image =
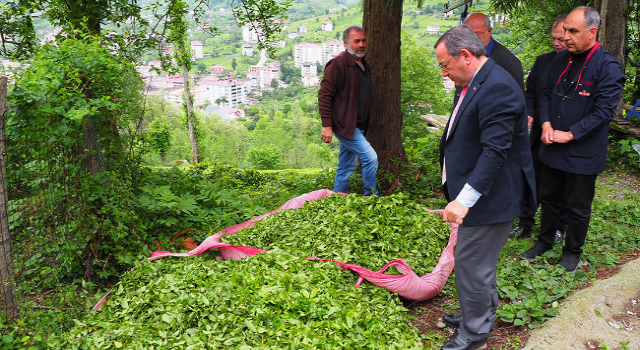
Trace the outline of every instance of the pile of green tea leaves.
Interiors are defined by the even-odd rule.
[[[369,197],[335,194],[325,198],[305,203],[301,208],[293,210],[282,210],[233,235],[223,236],[221,241],[234,245],[240,245],[269,250],[277,247],[300,256],[330,259],[356,264],[371,270],[380,270],[389,260],[404,259],[418,275],[423,275],[431,271],[436,264],[449,238],[451,227],[442,220],[439,214],[429,212],[427,207],[408,198],[402,194],[383,197]]]
[[[100,310],[91,313],[68,332],[49,338],[48,345],[56,349],[317,349],[421,349],[420,339],[414,327],[410,325],[407,311],[396,296],[384,289],[368,284],[358,288],[353,287],[356,277],[333,263],[312,261],[277,250],[238,261],[216,261],[198,257],[161,259],[155,262],[141,262],[113,288],[109,299]]]

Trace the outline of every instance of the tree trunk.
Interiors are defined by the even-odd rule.
[[[98,173],[101,169],[99,164],[96,143],[97,131],[95,130],[95,126],[92,120],[91,116],[85,116],[85,129],[84,136],[85,152],[86,156],[84,157],[83,162],[84,167],[90,174],[94,174]]]
[[[598,39],[602,46],[616,58],[624,68],[624,51],[626,36],[626,25],[627,11],[628,0],[601,0],[596,2],[596,6],[601,6],[597,9],[601,16],[601,23],[598,35]]]
[[[162,154],[161,155],[162,164],[165,168],[167,166],[166,161],[166,155]]]
[[[5,153],[5,140],[4,136],[5,118],[6,112],[9,108],[6,104],[7,82],[7,77],[0,77],[0,308],[10,320],[16,320],[20,314],[15,295],[15,284],[14,273],[10,243],[10,237],[7,202],[8,202],[5,177],[6,172],[4,155]]]
[[[623,72],[625,72],[625,55],[624,50],[626,43],[626,30],[627,8],[629,0],[596,0],[594,3],[596,9],[600,14],[601,18],[601,22],[597,37],[602,47],[614,56],[622,66]],[[623,112],[622,107],[622,95],[616,109],[615,116],[621,117]]]
[[[195,128],[195,117],[193,107],[193,103],[191,97],[191,92],[189,88],[189,71],[187,67],[183,63],[182,67],[182,73],[184,84],[184,94],[186,109],[188,120],[189,134],[191,142],[192,154],[192,163],[199,163],[200,161],[199,152]]]
[[[391,161],[395,159],[406,161],[406,156],[402,143],[401,134],[402,124],[400,68],[401,46],[402,0],[365,0],[363,7],[363,22],[367,37],[368,47],[367,45],[366,59],[371,68],[373,81],[370,126],[367,134],[367,138],[377,153],[380,166],[388,171],[394,173],[398,171],[397,163]]]

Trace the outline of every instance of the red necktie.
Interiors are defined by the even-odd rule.
[[[469,86],[465,86],[461,92],[458,102],[450,118],[449,127],[448,125],[447,134],[447,140],[448,138],[451,130],[456,117],[458,111],[463,99],[465,96]],[[442,176],[442,182],[443,186],[446,181],[446,159],[445,157],[444,162]]]

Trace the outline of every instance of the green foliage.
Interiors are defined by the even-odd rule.
[[[607,167],[610,168],[633,173],[640,174],[640,154],[632,147],[635,145],[640,145],[640,140],[636,137],[632,136],[620,137],[616,135],[609,135],[609,146],[607,156]]]
[[[271,146],[260,146],[251,148],[247,152],[247,160],[252,168],[260,170],[274,170],[282,168],[282,154],[279,149]]]
[[[588,5],[588,2],[578,0],[562,1],[530,1],[508,0],[491,0],[492,7],[501,13],[509,13],[509,21],[506,22],[504,27],[510,34],[502,43],[517,53],[522,62],[525,72],[532,67],[536,57],[541,54],[553,51],[551,32],[551,28],[554,21],[557,17],[563,14],[568,14],[575,7],[584,5]]]
[[[238,245],[250,246],[268,250],[278,247],[299,255],[331,259],[357,264],[372,270],[379,270],[388,262],[395,259],[404,259],[418,275],[425,275],[435,266],[448,239],[451,228],[443,222],[438,213],[430,213],[424,205],[416,203],[403,195],[394,195],[386,197],[372,197],[333,195],[326,198],[306,203],[301,209],[280,211],[235,235],[223,236],[223,242]]]
[[[234,7],[233,12],[240,26],[247,24],[251,24],[257,32],[262,33],[259,35],[257,45],[259,50],[266,49],[270,57],[276,57],[276,51],[272,43],[280,39],[279,35],[285,24],[285,20],[288,19],[287,12],[291,6],[292,0],[285,0],[281,1],[271,0],[241,0],[239,5]],[[256,29],[258,21],[262,25]]]
[[[585,272],[580,270],[573,274],[567,274],[562,266],[549,264],[532,265],[527,260],[512,259],[501,259],[498,268],[498,290],[501,297],[507,299],[508,303],[504,304],[497,312],[497,317],[506,322],[513,323],[517,326],[527,325],[531,328],[536,328],[547,319],[557,316],[557,301],[566,297],[570,290],[574,289],[579,285],[587,282]]]
[[[48,341],[49,346],[60,349],[171,348],[196,349],[243,349],[256,348],[273,349],[354,348],[418,349],[420,341],[415,330],[408,322],[407,311],[396,297],[381,288],[370,285],[354,288],[355,277],[334,264],[311,261],[280,251],[269,253],[238,261],[224,261],[218,262],[197,257],[161,260],[153,263],[141,262],[113,288],[110,298],[102,308],[82,320],[77,320],[73,329]]]
[[[149,125],[149,129],[147,135],[147,142],[149,142],[151,149],[156,152],[164,158],[169,150],[171,146],[171,133],[170,128],[166,120],[159,118],[155,118]]]
[[[0,36],[0,56],[6,58],[21,59],[32,55],[36,47],[36,40],[34,27],[32,18],[29,14],[30,10],[28,6],[19,2],[4,2],[0,6],[0,33],[4,34]],[[11,36],[3,35],[6,33],[11,33]]]

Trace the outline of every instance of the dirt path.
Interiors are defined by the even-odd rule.
[[[616,275],[608,279],[595,281],[588,287],[572,294],[560,304],[558,316],[544,323],[542,327],[531,331],[525,345],[524,350],[563,349],[573,350],[580,349],[600,349],[601,344],[606,345],[605,349],[640,349],[640,259],[635,259],[625,264]]]

